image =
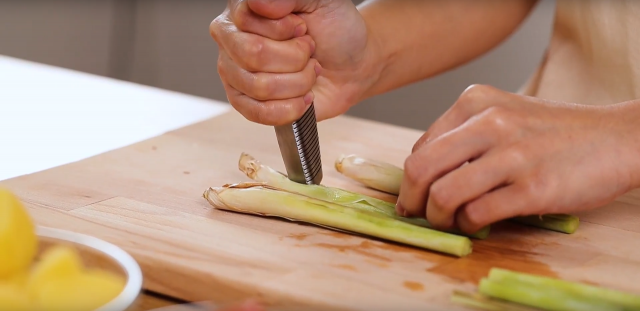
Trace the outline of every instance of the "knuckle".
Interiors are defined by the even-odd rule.
[[[217,64],[217,70],[219,75],[222,79],[226,78],[226,73],[227,75],[226,69],[226,65],[222,57],[218,57]]]
[[[209,31],[210,35],[216,42],[220,43],[220,32],[227,17],[229,11],[226,9],[225,11],[212,20],[209,26]]]
[[[464,213],[466,217],[466,220],[471,224],[477,224],[479,221],[479,211],[480,211],[484,210],[483,205],[484,204],[482,200],[473,200],[475,201],[468,202],[465,207],[464,209]]]
[[[284,36],[285,34],[288,35],[292,35],[295,27],[292,25],[294,25],[294,21],[293,19],[295,15],[291,14],[286,17],[275,21],[274,22],[274,27],[277,33],[278,33]]]
[[[527,163],[528,155],[526,151],[521,147],[513,147],[506,151],[506,160],[507,160],[511,167],[524,167]]]
[[[420,149],[426,143],[429,136],[427,131],[425,134],[424,134],[417,140],[412,149],[412,153],[413,153]]]
[[[278,104],[268,101],[264,101],[256,100],[250,112],[252,120],[251,121],[261,124],[265,125],[274,126],[281,125],[283,121],[286,121],[288,117],[286,113],[283,113]],[[290,110],[286,112],[290,112]]]
[[[473,84],[466,88],[461,94],[459,98],[461,103],[469,103],[474,101],[485,96],[487,92],[487,88],[485,85],[477,84]]]
[[[217,18],[210,23],[209,28],[209,33],[212,38],[217,42],[219,39],[217,34],[218,26]]]
[[[247,119],[248,119],[253,122],[261,124],[266,124],[265,122],[267,121],[265,116],[265,112],[266,106],[264,102],[257,101],[253,106],[248,109],[247,114]]]
[[[248,10],[248,6],[245,1],[245,3],[242,3],[235,8],[231,14],[231,17],[235,26],[240,30],[244,30],[248,29],[250,22],[250,17],[251,17]]]
[[[308,61],[311,56],[311,45],[312,45],[310,37],[306,38],[306,36],[294,40],[298,53],[295,54],[297,59],[294,60],[299,64],[297,66],[299,70],[302,70],[306,65]]]
[[[430,188],[429,192],[429,196],[436,208],[444,211],[448,211],[456,207],[452,205],[452,197],[451,193],[446,186],[441,181],[436,181]]]
[[[406,177],[408,182],[412,184],[417,185],[423,184],[425,179],[425,175],[423,172],[423,167],[422,169],[423,161],[415,155],[416,154],[408,156],[404,163],[404,174]]]
[[[316,70],[315,69],[316,65],[319,65],[319,62],[316,60],[314,60],[309,62],[309,67],[307,71],[308,76],[309,80],[310,83],[313,84],[316,82],[317,78]]]
[[[498,130],[510,130],[513,119],[511,112],[506,108],[498,106],[493,106],[488,108],[484,115],[486,115],[484,119],[493,129]]]
[[[259,38],[255,38],[250,40],[250,42],[242,47],[243,52],[244,56],[240,58],[246,70],[251,71],[258,71],[263,66],[265,57],[264,56],[266,52],[266,46],[263,41]]]
[[[463,91],[454,105],[460,108],[471,108],[476,106],[486,101],[487,97],[490,97],[493,91],[493,88],[489,86],[480,84],[473,84],[468,87]]]
[[[265,100],[271,98],[274,88],[272,81],[269,77],[262,74],[257,74],[252,76],[251,83],[251,90],[253,91],[254,95],[257,99]]]
[[[540,177],[536,176],[532,176],[523,186],[523,197],[528,201],[527,211],[531,212],[538,213],[542,212],[548,209],[551,205],[548,204],[552,203],[546,198],[550,197],[547,190],[554,187],[548,187],[548,181]]]

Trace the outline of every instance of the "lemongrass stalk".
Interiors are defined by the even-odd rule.
[[[398,195],[402,180],[403,170],[390,164],[356,155],[350,155],[348,156],[340,156],[336,161],[336,170],[346,176],[354,180],[362,183],[374,189]],[[519,223],[536,227],[570,234],[576,231],[579,224],[579,220],[576,216],[560,214],[543,215],[542,219],[538,216],[530,216],[516,217],[509,220]],[[343,173],[347,171],[344,166],[348,166],[348,174]],[[362,173],[357,171],[362,169]],[[337,163],[341,163],[340,167]]]
[[[504,282],[491,280],[487,278],[483,278],[480,282],[478,289],[481,294],[491,297],[545,310],[554,311],[602,311],[625,310],[621,307],[601,300],[587,298],[570,294],[552,287],[535,286],[528,283]]]
[[[297,193],[317,199],[346,206],[363,210],[381,213],[389,217],[415,225],[432,229],[431,225],[425,218],[415,217],[403,217],[397,214],[395,210],[395,204],[365,195],[337,188],[320,185],[309,185],[297,183],[290,180],[285,175],[270,167],[263,164],[252,156],[246,153],[242,153],[239,160],[238,165],[239,170],[252,180],[265,183],[271,186],[284,189],[287,191]],[[485,239],[488,235],[491,228],[487,226],[472,234],[467,234],[457,229],[446,230],[445,232],[472,237],[478,239]]]
[[[553,278],[518,272],[508,270],[499,268],[493,268],[490,272],[488,278],[493,281],[514,284],[527,284],[538,287],[542,287],[568,293],[576,296],[608,302],[614,304],[623,306],[629,310],[640,310],[640,295],[635,295],[620,291],[578,282],[569,281]]]
[[[239,183],[220,187],[212,187],[205,191],[203,195],[212,206],[219,209],[264,216],[277,217],[295,221],[307,223],[338,230],[357,233],[461,257],[468,255],[472,250],[472,244],[469,238],[413,225],[387,217],[378,213],[356,209],[291,192],[262,183]]]
[[[456,290],[455,289],[449,300],[453,303],[468,307],[485,310],[496,311],[536,311],[536,309],[496,299],[477,293],[472,293]]]
[[[578,227],[580,222],[577,216],[562,214],[548,214],[544,215],[536,215],[516,217],[509,220],[526,225],[537,227],[559,232],[566,233],[570,234],[575,232]]]
[[[371,188],[385,192],[398,195],[400,186],[403,176],[403,170],[397,166],[384,162],[366,158],[352,154],[350,155],[341,155],[335,162],[335,169],[342,174],[363,184]]]

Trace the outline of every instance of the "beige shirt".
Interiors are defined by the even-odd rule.
[[[538,70],[523,88],[521,93],[546,99],[594,105],[612,104],[640,98],[640,0],[557,0],[556,17],[551,42],[545,58]]]

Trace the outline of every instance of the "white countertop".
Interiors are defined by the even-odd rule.
[[[7,57],[0,55],[0,180],[6,179],[43,170],[76,161],[147,139],[181,127],[219,115],[229,110],[230,106],[226,103],[85,73]]]

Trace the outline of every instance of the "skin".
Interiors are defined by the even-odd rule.
[[[527,0],[439,1],[371,0],[356,8],[349,0],[230,0],[227,10],[212,22],[210,32],[220,48],[219,69],[230,104],[249,120],[266,125],[289,123],[300,117],[313,99],[319,121],[340,115],[364,99],[447,71],[474,59],[495,47],[511,34],[528,15],[536,2]],[[602,206],[621,194],[640,185],[640,169],[636,160],[640,145],[637,121],[640,116],[640,100],[600,106],[550,101],[502,91],[489,86],[473,85],[462,92],[458,100],[428,130],[416,143],[404,166],[405,174],[398,200],[397,213],[407,216],[424,216],[437,229],[457,227],[469,234],[486,225],[514,216],[550,213],[572,213]]]

